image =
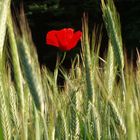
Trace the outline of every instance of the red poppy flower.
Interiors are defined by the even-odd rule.
[[[82,35],[82,32],[81,31],[73,32],[75,31],[71,28],[63,28],[65,29],[57,30],[52,30],[47,33],[46,38],[46,42],[49,46],[50,45],[57,47],[61,50],[64,51],[68,51],[75,47],[78,42],[80,39]]]

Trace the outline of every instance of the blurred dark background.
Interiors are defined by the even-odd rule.
[[[46,33],[50,30],[55,29],[59,29],[67,27],[71,27],[75,29],[76,30],[81,30],[81,20],[83,13],[83,12],[87,12],[89,16],[89,26],[91,30],[92,31],[94,24],[98,25],[102,25],[103,24],[102,17],[102,13],[100,7],[100,0],[23,0],[24,7],[26,15],[28,19],[32,34],[33,38],[33,40],[37,48],[40,63],[43,64],[47,65],[51,70],[53,70],[55,65],[56,57],[58,51],[60,51],[56,49],[58,48],[47,46],[45,42]],[[140,49],[140,1],[138,0],[115,0],[115,4],[120,16],[122,27],[122,34],[124,45],[126,49],[129,58],[136,59],[136,48]],[[67,68],[71,67],[70,66],[71,59],[79,52],[80,44],[79,42],[78,46],[69,52],[67,52],[66,60],[64,62],[64,66]],[[105,29],[103,27],[103,39],[102,48],[105,48],[107,45],[107,37]],[[19,0],[15,0],[12,7],[16,8],[18,7],[20,2]]]

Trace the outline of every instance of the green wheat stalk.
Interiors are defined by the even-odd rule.
[[[11,127],[11,123],[9,111],[6,99],[6,93],[7,91],[5,90],[4,83],[4,77],[2,76],[6,76],[6,73],[4,73],[3,68],[3,61],[0,61],[0,115],[3,133],[3,136],[5,140],[11,140],[12,136],[11,129],[12,131]]]
[[[110,96],[111,95],[113,94],[113,90],[115,82],[115,76],[116,78],[115,72],[116,74],[115,70],[115,66],[114,59],[113,49],[111,45],[111,43],[109,43],[108,55],[107,56],[106,69],[105,73],[107,82],[107,90]]]
[[[0,4],[0,57],[2,57],[2,54],[4,43],[6,31],[6,28],[7,18],[10,7],[11,0],[2,0]]]
[[[11,140],[12,135],[11,133],[11,129],[9,116],[8,107],[6,103],[6,99],[5,95],[6,97],[4,86],[3,76],[6,76],[6,73],[3,72],[3,50],[5,38],[6,32],[6,25],[8,13],[10,6],[11,1],[9,0],[7,0],[3,1],[5,0],[1,1],[0,6],[0,114],[2,127],[4,139],[7,140]]]
[[[17,44],[14,32],[16,31],[13,29],[13,25],[12,20],[11,13],[9,12],[7,23],[8,28],[8,32],[10,45],[10,51],[12,59],[13,71],[14,72],[15,84],[18,97],[20,108],[22,113],[23,123],[24,121],[24,99],[23,84],[23,79],[21,69],[19,60],[18,51]]]
[[[35,139],[37,140],[41,140],[41,133],[39,132],[41,132],[40,128],[41,130],[40,123],[40,118],[38,112],[38,111],[34,105],[34,107],[35,121]]]
[[[75,138],[76,124],[76,93],[75,92],[71,92],[73,93],[69,93],[71,94],[70,99],[71,97],[70,101],[71,100],[70,108],[71,116],[70,114],[71,123],[70,121],[71,129],[71,138],[74,139]]]
[[[117,12],[113,1],[111,0],[107,0],[107,3],[105,4],[104,0],[101,0],[102,5],[102,9],[104,22],[106,26],[107,32],[112,45],[114,54],[115,60],[116,61],[118,66],[120,69],[122,81],[123,89],[123,93],[122,91],[124,101],[125,101],[126,87],[124,73],[123,71],[124,67],[124,63],[123,48],[121,32],[121,28],[119,16]]]
[[[18,112],[17,102],[15,89],[14,89],[13,85],[12,85],[9,90],[10,90],[9,95],[10,93],[9,100],[10,98],[9,104],[10,102],[10,109],[12,118],[16,131],[16,132],[19,136],[20,128],[21,130],[20,123],[22,120],[19,119]]]
[[[110,38],[113,49],[114,55],[118,65],[121,68],[119,69],[123,69],[124,68],[124,64],[123,49],[122,42],[121,31],[120,20],[117,12],[113,2],[112,0],[107,0],[107,4],[105,4],[104,0],[101,0],[102,4],[103,17],[106,27],[109,38]]]
[[[126,115],[126,119],[127,135],[127,139],[130,140],[137,140],[136,129],[136,116],[134,116],[135,112],[137,115],[136,111],[137,113],[135,106],[135,101],[134,99],[136,95],[135,85],[135,81],[133,79],[135,76],[133,72],[133,67],[132,69],[130,65],[128,69],[128,65],[126,69],[127,73],[126,79],[127,83],[126,81],[127,85],[126,83],[128,94],[127,92],[126,99],[126,103],[125,105],[127,114]]]
[[[95,73],[93,72],[95,72],[94,61],[90,61],[95,59],[92,59],[94,56],[91,56],[90,47],[88,31],[88,21],[86,16],[84,14],[83,23],[82,21],[83,25],[83,35],[82,42],[84,49],[84,57],[85,63],[86,79],[86,86],[88,97],[87,102],[88,106],[87,111],[87,119],[88,119],[87,123],[89,122],[90,116],[91,115],[93,115],[95,119],[95,123],[97,132],[97,139],[99,140],[101,135],[100,132],[100,124],[98,111],[97,111],[95,103],[96,99],[95,91],[94,78],[93,78]],[[93,55],[93,53],[91,54]]]
[[[118,120],[122,130],[123,134],[126,134],[126,127],[123,117],[120,113],[117,106],[113,100],[111,99],[108,100],[111,107],[111,108],[116,116],[117,116],[117,120]]]
[[[83,24],[83,38],[82,42],[85,50],[84,49],[85,53],[84,55],[85,59],[84,58],[85,62],[86,76],[87,89],[88,99],[91,103],[93,98],[93,102],[95,100],[93,96],[95,96],[94,91],[93,76],[92,67],[91,60],[90,47],[88,33],[87,17],[85,16],[84,15]]]
[[[82,106],[83,99],[81,90],[80,87],[76,93],[76,112],[77,110],[76,115],[76,122],[75,135],[75,139],[78,140],[80,139],[80,117],[79,117],[82,112],[83,111]],[[81,80],[82,74],[81,70],[79,66],[79,60],[76,68],[76,77],[80,82],[82,79]]]
[[[62,121],[63,124],[65,136],[65,140],[69,140],[69,132],[68,127],[69,129],[68,125],[66,115],[64,111],[62,109],[61,113],[62,119],[63,123]],[[62,135],[63,135],[63,134],[62,133]]]
[[[5,140],[11,140],[12,134],[11,133],[10,123],[9,119],[10,121],[9,117],[9,113],[7,108],[6,101],[3,90],[2,89],[1,84],[0,86],[0,99],[1,97],[0,102],[0,113],[2,128],[3,132],[3,136]]]
[[[21,62],[25,76],[26,79],[29,87],[30,91],[31,94],[35,104],[38,109],[41,110],[41,99],[42,89],[40,89],[38,75],[37,75],[35,70],[34,72],[34,68],[32,64],[33,64],[31,57],[31,55],[28,48],[29,47],[26,41],[24,40],[20,40],[20,42],[18,44],[18,49]]]

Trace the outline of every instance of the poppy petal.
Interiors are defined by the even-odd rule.
[[[66,31],[66,39],[68,42],[72,39],[74,32],[75,31],[71,28],[68,28]]]
[[[54,46],[59,47],[59,43],[57,37],[57,32],[59,31],[53,30],[51,31],[49,31],[46,36],[46,42],[49,46],[50,45]]]
[[[82,35],[82,32],[80,31],[78,31],[74,33],[72,38],[69,43],[67,47],[67,50],[69,50],[75,47],[78,42],[80,39]]]
[[[70,28],[66,29],[68,28],[65,28],[63,29],[59,31],[58,30],[57,36],[59,43],[59,47],[64,50],[65,50],[66,47],[73,36],[73,34],[74,30]]]
[[[65,29],[57,30],[53,30],[48,32],[46,36],[46,44],[54,46],[59,48],[60,50],[65,51],[71,50],[71,49],[75,47],[79,40],[82,34],[82,32],[80,31],[78,31],[74,33],[74,29],[70,28],[63,28]]]

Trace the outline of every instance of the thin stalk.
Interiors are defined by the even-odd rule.
[[[123,87],[123,99],[125,104],[125,102],[126,98],[125,100],[126,94],[126,86],[124,74],[123,70],[121,70],[122,83]]]

